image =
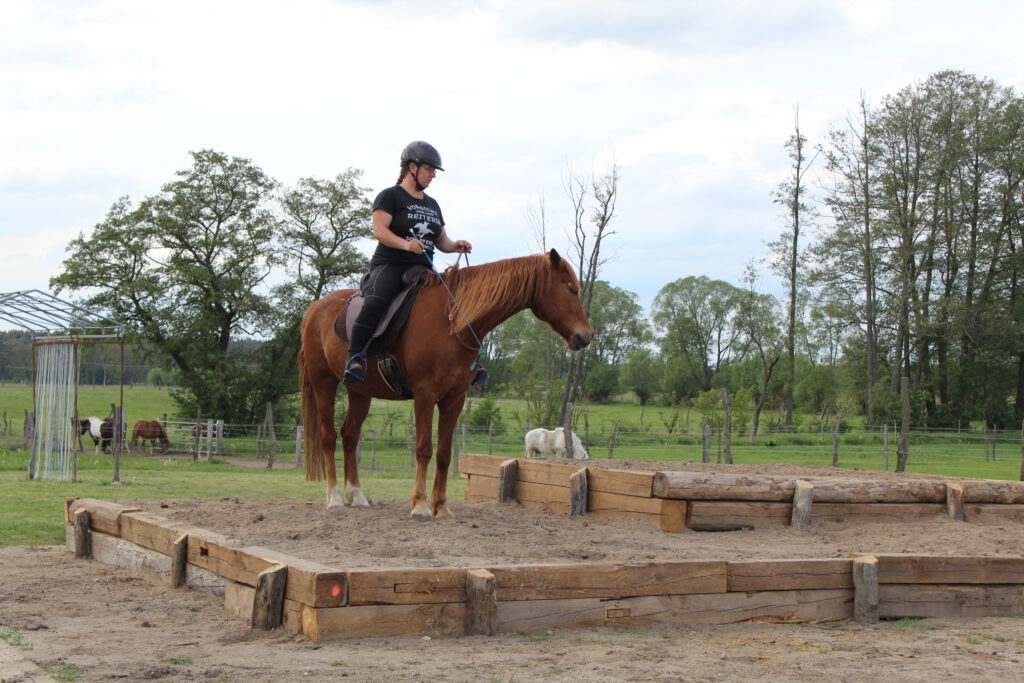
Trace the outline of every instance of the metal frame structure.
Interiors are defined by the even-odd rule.
[[[73,449],[73,426],[78,419],[79,346],[83,344],[118,344],[120,348],[120,390],[119,411],[123,410],[124,396],[124,352],[123,329],[118,323],[40,290],[25,290],[0,294],[0,319],[24,329],[32,335],[33,357],[33,391],[34,425],[28,477],[35,479],[42,465],[44,479],[77,480],[77,461]],[[122,441],[121,434],[116,433],[112,443],[114,466],[113,483],[119,483],[119,459]],[[53,462],[61,466],[61,472],[53,472]],[[55,361],[62,366],[58,370],[54,366]],[[124,420],[117,416],[116,424]],[[56,393],[58,400],[51,400]],[[45,371],[40,373],[40,364]],[[72,464],[69,473],[68,462]]]

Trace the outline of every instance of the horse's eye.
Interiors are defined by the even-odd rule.
[[[570,292],[573,296],[578,296],[579,294],[579,288],[575,286],[569,284],[568,288]]]

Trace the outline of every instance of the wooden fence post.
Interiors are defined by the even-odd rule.
[[[710,426],[706,415],[702,415],[702,422],[701,426],[702,436],[702,462],[706,463],[710,463]]]
[[[296,426],[295,453],[295,463],[296,467],[300,467],[303,463],[302,456],[303,458],[303,430],[304,428],[301,424]]]
[[[616,442],[618,430],[620,426],[620,422],[616,421],[613,426],[611,436],[609,442],[608,459],[613,459],[613,454]],[[1022,480],[1024,480],[1024,436],[1022,436]]]
[[[563,417],[563,430],[565,453],[565,457],[570,460],[574,458],[574,452],[572,436],[573,403],[569,402],[565,405]]]
[[[842,417],[842,413],[837,413],[835,423],[832,432],[832,442],[833,446],[832,457],[832,466],[837,468],[838,464],[839,444],[839,433]]]
[[[722,389],[722,395],[723,407],[725,414],[725,421],[723,429],[724,441],[724,462],[727,464],[733,464],[732,451],[732,442],[731,437],[732,429],[733,413],[727,389]]]
[[[909,454],[909,426],[910,418],[909,395],[909,378],[905,376],[901,378],[902,425],[901,426],[901,436],[898,449],[897,458],[896,472],[904,472],[906,467]]]

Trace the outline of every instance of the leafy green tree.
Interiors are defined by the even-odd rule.
[[[741,330],[735,323],[742,299],[742,291],[724,281],[712,280],[706,276],[689,276],[665,285],[659,292],[653,303],[653,320],[663,356],[669,359],[683,358],[699,391],[711,390],[714,376],[738,349]]]
[[[659,387],[659,363],[652,351],[646,348],[637,348],[628,354],[620,374],[620,385],[625,389],[633,392],[642,406],[647,405]]]
[[[279,217],[272,203],[277,184],[250,161],[207,150],[192,153],[193,164],[156,195],[144,198],[135,208],[127,197],[117,200],[106,217],[88,236],[83,233],[70,243],[62,273],[50,282],[56,290],[86,291],[85,305],[105,310],[126,325],[132,336],[164,354],[180,374],[181,387],[173,392],[180,409],[232,421],[254,422],[262,418],[266,402],[277,402],[295,391],[295,337],[302,306],[311,291],[307,286],[305,297],[294,294],[305,287],[302,268],[323,269],[327,274],[310,278],[326,287],[340,278],[339,269],[312,263],[296,254],[294,226]],[[265,339],[256,353],[241,351],[235,341],[246,338]]]

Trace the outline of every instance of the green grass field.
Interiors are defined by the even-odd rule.
[[[269,470],[235,465],[215,456],[212,462],[194,462],[189,459],[122,454],[120,485],[111,485],[113,470],[110,455],[94,455],[89,442],[78,460],[79,482],[29,481],[27,475],[29,453],[23,449],[21,430],[24,411],[31,406],[31,388],[26,385],[0,385],[0,415],[6,415],[6,435],[0,434],[0,489],[4,493],[0,514],[0,545],[35,545],[61,543],[64,532],[62,510],[66,496],[120,499],[241,496],[271,498],[320,498],[324,493],[323,482],[306,483],[302,469]],[[701,461],[702,451],[698,413],[662,406],[619,405],[581,405],[577,430],[589,445],[591,458],[607,458],[614,425],[619,424],[613,454],[615,459]],[[1012,431],[985,438],[977,431],[912,433],[907,472],[1008,480],[1021,479],[1021,434]],[[366,493],[371,498],[406,498],[411,494],[412,472],[409,433],[411,403],[378,402],[373,408],[363,435],[361,475]],[[794,433],[761,433],[753,443],[737,433],[731,442],[734,463],[784,463],[827,466],[833,464],[831,429],[805,417]],[[522,435],[526,426],[521,403],[501,400],[502,429],[459,429],[456,435],[462,452],[515,456],[523,455]],[[840,435],[838,466],[881,471],[885,465],[885,438],[877,431],[847,431]],[[166,389],[140,386],[125,389],[125,405],[130,420],[172,415],[175,410]],[[81,415],[105,416],[119,399],[119,387],[81,387],[79,402]],[[281,443],[278,458],[294,458],[294,428],[286,425],[277,428]],[[227,455],[245,455],[252,436],[227,439]],[[453,475],[448,488],[454,499],[463,497],[465,480]],[[893,470],[896,462],[896,434],[888,434],[888,469]],[[711,444],[711,461],[719,459],[718,437]]]

